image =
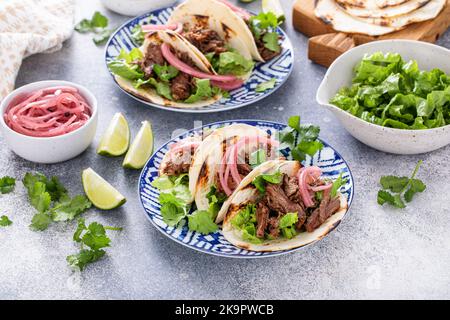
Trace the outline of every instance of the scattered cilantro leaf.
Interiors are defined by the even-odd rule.
[[[42,231],[46,230],[51,223],[52,222],[51,218],[47,213],[43,212],[38,212],[40,213],[36,213],[33,217],[30,225],[30,229],[34,231]]]
[[[85,267],[89,264],[97,261],[104,256],[106,252],[103,250],[91,250],[83,249],[77,254],[67,256],[66,260],[71,267],[83,271]]]
[[[74,29],[78,32],[83,33],[92,32],[94,33],[93,42],[97,45],[105,43],[108,39],[113,31],[114,30],[107,29],[108,23],[108,18],[100,13],[101,12],[96,11],[93,15],[91,19],[83,19],[75,25]]]
[[[404,176],[400,177],[390,175],[388,176],[382,176],[380,179],[380,183],[383,189],[378,191],[377,200],[378,204],[383,205],[384,203],[388,203],[395,207],[400,208],[405,208],[406,206],[404,200],[407,202],[412,202],[413,196],[417,193],[422,192],[426,189],[426,185],[420,180],[415,178],[419,169],[419,168],[422,163],[421,159],[417,164],[410,178]]]
[[[104,256],[106,252],[102,249],[110,246],[110,239],[106,234],[106,230],[122,231],[122,228],[104,226],[97,222],[93,222],[86,226],[85,219],[79,219],[77,227],[73,236],[73,240],[78,243],[81,243],[82,248],[79,253],[67,256],[66,260],[71,267],[80,269],[81,272],[86,266],[86,265],[97,261]],[[89,249],[84,249],[83,246],[89,247]]]
[[[0,227],[4,227],[12,225],[13,222],[5,215],[1,215],[3,216],[0,216]]]
[[[145,39],[145,34],[142,30],[142,26],[140,24],[136,24],[131,30],[131,36],[135,43],[140,46],[141,45],[142,45]]]
[[[92,203],[89,200],[85,195],[78,195],[61,203],[56,204],[51,210],[51,216],[53,221],[64,221],[73,220],[75,217],[84,212],[91,207]]]
[[[93,41],[96,45],[100,45],[106,43],[113,31],[114,30],[107,29],[103,29],[103,30],[95,34],[92,39]]]
[[[15,179],[11,177],[7,176],[3,176],[5,177],[0,178],[0,193],[4,194],[9,193],[13,191],[15,186]]]
[[[266,82],[260,83],[255,89],[256,92],[263,92],[270,89],[274,88],[274,87],[276,83],[276,79],[274,78],[272,78],[272,79]]]
[[[219,229],[216,223],[214,223],[213,218],[210,212],[205,210],[199,210],[187,216],[188,218],[188,222],[189,230],[196,231],[203,234],[208,234],[214,232]]]

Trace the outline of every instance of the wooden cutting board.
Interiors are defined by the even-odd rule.
[[[358,45],[377,40],[396,39],[405,39],[425,41],[434,43],[439,37],[443,33],[447,30],[450,25],[450,0],[447,0],[447,4],[440,14],[435,18],[428,21],[412,24],[402,30],[385,35],[379,36],[370,36],[359,34],[349,34],[337,32],[331,26],[315,16],[314,11],[314,6],[315,0],[297,0],[293,8],[293,24],[295,28],[310,38],[308,44],[308,58],[319,64],[327,67],[340,55],[346,51]]]

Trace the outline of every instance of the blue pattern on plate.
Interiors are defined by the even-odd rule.
[[[293,69],[294,55],[292,44],[282,29],[278,27],[278,32],[282,38],[282,53],[277,57],[265,63],[257,63],[251,76],[242,87],[232,91],[229,98],[224,98],[212,105],[196,109],[185,109],[163,106],[148,102],[127,92],[122,89],[125,93],[137,100],[145,104],[168,110],[193,113],[203,113],[229,110],[245,106],[256,102],[268,96],[277,90],[287,80]],[[132,29],[138,24],[165,24],[167,21],[174,7],[169,7],[150,12],[141,16],[131,19],[120,27],[112,36],[107,43],[105,51],[105,59],[107,63],[119,55],[122,48],[128,51],[139,45],[132,40]],[[265,92],[256,92],[255,88],[260,84],[268,81],[276,78],[276,83],[273,89],[266,90]]]
[[[184,221],[177,227],[170,227],[163,220],[160,211],[160,205],[158,201],[159,191],[151,185],[152,181],[158,177],[158,169],[164,156],[169,149],[169,146],[189,136],[201,133],[202,130],[213,129],[235,123],[243,123],[258,127],[272,134],[277,131],[284,129],[286,125],[279,123],[267,121],[253,120],[237,120],[233,121],[228,121],[218,122],[191,130],[166,143],[157,150],[149,160],[145,166],[140,176],[138,189],[142,205],[146,215],[156,228],[171,239],[195,250],[219,256],[241,258],[265,257],[277,255],[298,250],[301,248],[292,249],[284,251],[268,252],[256,252],[244,250],[236,247],[227,241],[223,236],[220,230],[214,233],[207,235],[203,235],[196,232],[189,231]],[[325,142],[323,140],[324,148],[312,158],[308,157],[304,163],[306,166],[311,165],[319,166],[322,170],[324,176],[334,180],[342,173],[344,178],[348,179],[346,185],[342,188],[342,192],[346,198],[348,203],[348,208],[350,208],[353,198],[354,190],[354,181],[350,170],[347,164],[340,154]]]

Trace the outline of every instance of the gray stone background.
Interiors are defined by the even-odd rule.
[[[127,204],[118,210],[103,212],[93,209],[84,215],[87,220],[125,227],[123,232],[112,235],[112,244],[103,260],[90,266],[82,273],[71,271],[64,258],[77,250],[71,239],[76,226],[76,222],[53,224],[46,232],[31,232],[28,227],[34,211],[28,203],[23,185],[19,182],[14,193],[0,196],[0,214],[7,214],[14,222],[13,226],[0,229],[0,299],[30,298],[35,299],[130,299],[134,298],[205,299],[259,299],[448,298],[450,293],[450,239],[449,146],[428,154],[415,156],[390,155],[372,149],[353,139],[334,118],[332,114],[316,104],[314,95],[326,69],[307,60],[307,38],[293,30],[291,23],[291,7],[295,0],[282,0],[288,21],[284,27],[295,47],[295,68],[291,77],[281,89],[265,100],[235,111],[200,115],[174,113],[147,107],[126,96],[113,83],[104,64],[104,48],[93,45],[90,35],[75,34],[58,53],[33,55],[24,61],[16,83],[17,87],[39,80],[62,79],[77,82],[91,89],[99,101],[99,128],[93,145],[82,155],[68,162],[52,165],[39,165],[21,159],[12,152],[0,137],[0,175],[10,175],[21,179],[27,171],[37,170],[49,175],[58,175],[73,195],[83,192],[79,174],[83,168],[91,167],[114,184],[128,199]],[[337,230],[320,242],[299,252],[264,260],[240,260],[215,257],[193,251],[174,242],[158,232],[144,216],[137,194],[138,171],[123,170],[120,159],[106,158],[95,154],[95,147],[113,114],[119,111],[124,112],[134,135],[145,118],[153,123],[156,148],[169,139],[175,130],[194,128],[194,120],[206,123],[227,119],[255,118],[285,122],[291,115],[300,114],[304,121],[322,126],[321,137],[339,150],[354,172],[356,194],[350,214]],[[428,186],[404,211],[381,206],[376,203],[379,176],[389,174],[409,175],[419,158],[425,161],[418,175]],[[99,10],[109,17],[111,26],[117,26],[130,19],[108,11],[97,1],[78,0],[77,21]],[[446,32],[437,43],[450,48],[450,33]],[[247,7],[257,11],[260,5],[255,2]]]

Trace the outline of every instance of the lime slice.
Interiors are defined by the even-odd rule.
[[[127,150],[129,146],[130,136],[130,132],[128,124],[125,118],[122,113],[116,113],[112,119],[107,129],[103,135],[97,150],[97,153],[101,155],[112,156],[119,156],[124,154]]]
[[[279,0],[262,0],[262,9],[264,13],[266,13],[271,12],[275,14],[278,19],[279,22],[281,23],[285,21],[285,15]]]
[[[126,198],[121,194],[111,185],[94,171],[90,168],[86,168],[82,173],[82,181],[84,190],[87,196],[94,206],[100,209],[107,210],[113,209],[121,206],[126,202]]]
[[[148,121],[144,121],[137,135],[133,141],[124,159],[123,163],[123,167],[127,168],[136,169],[141,169],[153,153],[153,134],[152,130],[151,125]]]

